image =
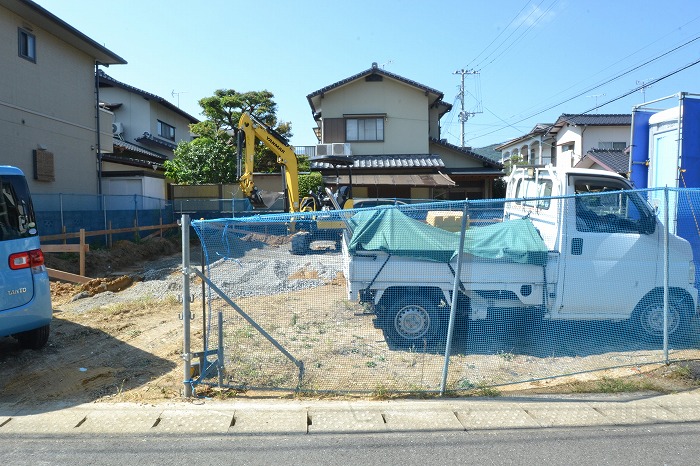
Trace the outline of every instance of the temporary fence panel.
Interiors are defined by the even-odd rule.
[[[82,229],[89,231],[96,231],[173,223],[175,219],[172,204],[162,199],[136,195],[97,195],[75,194],[33,194],[33,200],[38,224],[38,228],[41,235],[52,235],[68,232],[76,232]],[[125,233],[112,239],[134,239],[134,233]],[[101,237],[91,237],[91,241],[99,241]]]
[[[192,225],[202,244],[208,289],[205,352],[212,355],[219,370],[207,373],[197,382],[221,384],[230,387],[335,392],[444,392],[532,381],[600,370],[699,357],[700,337],[697,314],[696,244],[700,242],[695,213],[700,211],[700,191],[692,190],[607,191],[588,185],[572,197],[442,202],[296,214],[280,214],[192,221]],[[659,216],[647,199],[664,199],[662,213],[674,208],[674,216]],[[667,228],[672,219],[676,219],[676,235]],[[317,235],[325,227],[331,235]],[[448,329],[454,330],[447,345]]]

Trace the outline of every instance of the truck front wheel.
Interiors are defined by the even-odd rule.
[[[658,343],[663,341],[664,327],[664,306],[662,293],[655,293],[654,296],[640,303],[633,315],[633,324],[642,339],[651,342]],[[677,341],[683,338],[688,332],[690,312],[683,296],[679,296],[675,293],[671,293],[669,297],[668,310],[668,331],[669,339],[673,341]]]

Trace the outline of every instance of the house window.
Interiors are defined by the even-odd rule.
[[[561,150],[562,152],[569,151],[573,151],[574,149],[574,142],[569,142],[561,145]]]
[[[34,35],[27,30],[19,27],[18,32],[18,52],[19,56],[33,62],[36,62],[36,40]]]
[[[384,141],[384,118],[346,118],[346,141]]]
[[[626,148],[627,144],[624,142],[604,142],[602,141],[598,143],[598,148],[604,150],[623,150]]]
[[[174,127],[159,120],[158,121],[158,126],[157,128],[158,132],[158,136],[167,139],[174,141],[175,139],[175,129]]]

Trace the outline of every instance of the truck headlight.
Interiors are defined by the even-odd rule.
[[[689,266],[689,273],[688,280],[690,284],[694,284],[695,282],[695,277],[696,267],[694,261],[690,261]]]

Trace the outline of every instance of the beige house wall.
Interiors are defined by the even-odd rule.
[[[0,138],[2,145],[0,152],[0,163],[16,165],[26,173],[32,193],[55,193],[62,192],[95,194],[97,190],[97,180],[94,84],[94,59],[38,27],[29,23],[5,8],[0,7],[0,68],[2,72],[0,79]],[[33,151],[42,147],[54,155],[55,181],[34,181]],[[36,39],[36,63],[18,56],[18,27],[30,28]]]
[[[384,142],[362,142],[350,141],[353,155],[403,154],[428,153],[429,136],[428,132],[429,114],[428,108],[430,103],[425,93],[415,88],[386,77],[380,82],[367,82],[363,79],[352,82],[329,93],[321,100],[323,118],[342,118],[346,115],[363,115],[386,114],[384,125]]]

